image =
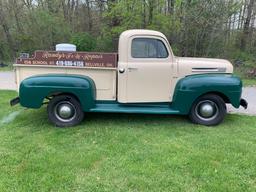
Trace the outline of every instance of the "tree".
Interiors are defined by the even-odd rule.
[[[19,52],[33,52],[37,49],[53,49],[56,43],[69,42],[73,40],[72,38],[78,34],[87,34],[94,39],[96,45],[95,49],[102,51],[116,51],[118,46],[118,38],[121,32],[128,29],[151,29],[163,32],[169,39],[176,54],[187,56],[210,56],[227,57],[236,50],[251,53],[256,51],[256,42],[255,21],[256,5],[255,0],[145,0],[0,0],[0,40],[1,44],[0,51],[0,55],[6,59],[11,57],[15,57]]]
[[[248,38],[249,36],[250,30],[249,30],[252,17],[253,10],[254,6],[255,0],[250,0],[248,5],[247,8],[247,13],[246,18],[244,24],[243,33],[241,39],[240,49],[244,51],[246,48],[246,43],[248,42]]]

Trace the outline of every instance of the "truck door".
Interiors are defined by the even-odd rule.
[[[129,38],[128,61],[124,68],[125,73],[119,75],[126,75],[122,78],[118,79],[122,81],[126,81],[125,88],[123,96],[125,95],[125,99],[123,97],[121,102],[128,103],[160,102],[170,102],[172,97],[171,90],[172,92],[172,79],[173,75],[172,71],[173,65],[171,54],[168,48],[168,44],[165,39],[160,38],[162,37],[148,36],[142,36],[144,37],[137,36]],[[124,82],[120,82],[118,83],[124,84]]]

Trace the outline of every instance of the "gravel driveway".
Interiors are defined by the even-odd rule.
[[[14,90],[16,89],[15,78],[14,72],[10,71],[6,72],[0,72],[0,89],[3,90]]]
[[[228,112],[231,113],[238,113],[252,115],[256,115],[256,87],[246,87],[244,88],[243,89],[243,95],[242,97],[247,100],[248,104],[248,106],[247,110],[244,110],[242,106],[238,109],[233,108],[231,105],[228,105]],[[15,90],[16,88],[14,72],[0,72],[0,90]]]
[[[246,110],[242,107],[240,105],[240,108],[238,109],[235,108],[230,105],[227,106],[228,112],[233,113],[238,113],[250,115],[256,115],[256,86],[251,86],[253,87],[247,87],[243,88],[242,98],[244,98],[248,103],[248,108]]]

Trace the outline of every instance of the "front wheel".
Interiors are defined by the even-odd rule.
[[[200,97],[193,103],[189,116],[192,122],[199,124],[208,126],[217,125],[222,122],[226,114],[226,107],[225,103],[222,98],[217,95],[212,94],[208,94]]]
[[[78,124],[82,121],[84,117],[84,113],[80,104],[78,100],[74,97],[70,95],[58,95],[60,96],[56,96],[50,100],[50,101],[47,108],[48,115],[48,119],[54,124],[59,127],[67,127],[74,126]]]

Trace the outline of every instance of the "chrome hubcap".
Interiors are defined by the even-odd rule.
[[[204,117],[211,117],[213,115],[214,111],[214,107],[208,103],[205,103],[201,105],[199,111],[200,109],[200,114]]]
[[[199,102],[196,106],[195,110],[196,114],[196,116],[202,120],[207,121],[208,121],[212,120],[218,116],[219,112],[218,106],[213,101],[207,100],[206,100]]]
[[[66,122],[68,122],[74,119],[76,114],[76,112],[75,108],[73,104],[67,101],[63,101],[63,102],[58,103],[55,108],[55,114],[57,118],[61,121]]]
[[[60,116],[61,117],[65,119],[70,118],[70,117],[72,114],[72,109],[69,105],[65,104],[63,104],[63,105],[59,107],[58,112],[58,113]]]

